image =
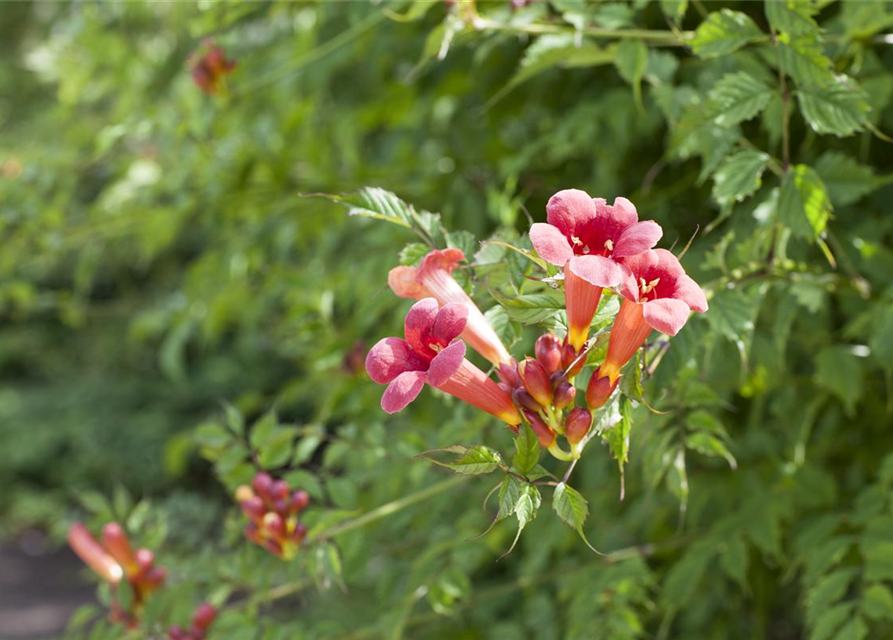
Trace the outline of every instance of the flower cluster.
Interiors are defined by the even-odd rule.
[[[239,486],[236,491],[236,498],[243,512],[250,521],[244,528],[245,537],[275,555],[286,560],[292,559],[306,536],[307,526],[298,520],[298,515],[309,505],[309,496],[306,491],[300,490],[292,492],[287,482],[283,480],[275,480],[266,472],[259,472],[253,477],[252,486],[244,485]]]
[[[212,40],[206,40],[191,59],[191,73],[194,82],[202,91],[209,95],[219,94],[224,85],[224,77],[232,72],[236,66],[236,60],[226,58],[223,49]]]
[[[216,608],[208,603],[203,603],[198,606],[193,615],[190,628],[184,631],[180,626],[175,625],[168,630],[168,640],[204,640],[208,630],[215,619],[217,612]]]
[[[536,341],[534,356],[518,362],[512,357],[484,315],[451,274],[465,254],[459,249],[433,250],[416,267],[402,266],[390,270],[387,283],[397,296],[417,300],[405,318],[404,338],[384,338],[369,351],[365,367],[373,381],[389,385],[382,398],[382,408],[390,414],[401,410],[417,397],[426,383],[500,418],[516,431],[524,419],[538,437],[541,446],[561,460],[579,459],[593,420],[592,412],[605,404],[616,389],[622,369],[644,343],[653,329],[674,336],[685,324],[691,311],[706,312],[708,307],[704,292],[686,273],[672,252],[653,248],[662,236],[662,228],[653,221],[639,221],[635,206],[625,198],[616,198],[612,206],[577,189],[558,191],[547,203],[547,223],[532,224],[529,238],[540,257],[559,268],[563,279],[568,330],[564,339],[547,332]],[[611,327],[605,361],[595,370],[585,391],[586,407],[576,406],[577,390],[573,381],[587,363],[589,352],[589,330],[605,288],[622,297],[621,308]],[[495,366],[498,383],[465,359],[466,343]],[[563,450],[556,440],[560,434],[567,440],[571,451]]]
[[[132,602],[126,610],[117,601],[113,603],[110,619],[130,627],[136,626],[143,605],[148,594],[161,586],[167,577],[166,569],[155,566],[153,552],[145,548],[134,551],[123,528],[115,522],[104,525],[100,543],[90,533],[82,523],[75,523],[70,527],[67,538],[70,546],[77,555],[106,582],[116,588],[125,577],[132,591]]]

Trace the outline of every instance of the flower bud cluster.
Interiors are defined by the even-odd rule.
[[[286,481],[273,479],[270,475],[264,472],[259,472],[253,477],[252,486],[244,485],[239,486],[236,491],[236,498],[244,514],[251,521],[245,526],[244,533],[246,538],[275,555],[287,560],[293,558],[307,534],[307,526],[298,521],[298,515],[309,505],[309,495],[303,490],[292,491]]]
[[[535,358],[526,358],[523,362],[512,365],[504,364],[500,367],[499,374],[502,384],[512,389],[512,398],[538,439],[542,448],[548,449],[557,458],[570,460],[580,456],[580,444],[588,433],[592,420],[590,410],[575,406],[576,390],[572,380],[582,369],[586,361],[585,345],[579,352],[571,345],[548,332],[537,339],[534,350]],[[557,442],[558,435],[564,435],[571,447],[570,453],[561,449]]]
[[[117,601],[113,603],[110,619],[133,628],[137,623],[144,602],[149,593],[159,588],[167,578],[166,568],[156,566],[153,552],[145,547],[134,551],[124,530],[119,524],[112,522],[104,525],[101,536],[101,543],[92,536],[82,523],[74,523],[68,531],[68,542],[75,553],[102,578],[112,586],[117,586],[125,577],[133,593],[130,605],[125,609]]]
[[[194,612],[190,628],[187,630],[182,629],[179,625],[175,625],[170,628],[168,632],[168,640],[204,640],[208,630],[215,619],[217,612],[216,608],[208,603],[201,603]]]

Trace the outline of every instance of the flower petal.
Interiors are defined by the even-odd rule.
[[[602,287],[613,287],[620,283],[623,274],[618,264],[611,259],[601,256],[589,255],[591,256],[576,256],[570,260],[569,266],[573,273],[595,286]]]
[[[685,274],[684,269],[675,255],[666,249],[654,249],[653,251],[657,257],[657,263],[656,268],[659,272],[659,276],[663,278],[676,278]]]
[[[415,353],[407,342],[399,338],[393,337],[388,337],[379,341],[368,353],[365,364],[366,370],[372,380],[381,384],[389,383],[401,374],[408,371],[423,371],[427,369],[427,363]]]
[[[554,265],[563,266],[574,254],[567,239],[557,227],[550,224],[536,223],[531,226],[529,235],[532,243],[538,254],[545,260]]]
[[[428,381],[432,386],[437,387],[443,384],[459,369],[465,356],[466,350],[466,345],[460,339],[451,344],[437,355],[432,361],[428,373]]]
[[[634,255],[650,249],[659,241],[662,236],[662,230],[660,226],[653,221],[644,221],[632,224],[623,231],[616,243],[612,254],[614,258],[623,258]]]
[[[425,383],[427,377],[427,373],[423,371],[409,371],[401,374],[391,382],[381,399],[381,407],[385,412],[390,414],[398,412],[404,408],[418,396]]]
[[[682,275],[677,278],[673,297],[684,302],[694,311],[704,313],[708,310],[708,306],[705,294],[701,288],[692,278],[687,275]]]
[[[676,335],[686,322],[690,313],[689,306],[683,301],[670,298],[664,298],[643,303],[643,316],[648,325],[660,332],[671,336]]]
[[[447,345],[460,334],[465,328],[469,312],[468,307],[461,303],[449,303],[441,308],[437,314],[432,331],[432,337],[442,344]]]
[[[622,276],[618,288],[621,295],[625,298],[635,302],[639,302],[639,287],[634,273],[629,264],[625,262],[621,264]]]
[[[625,226],[629,226],[635,224],[638,220],[638,216],[636,208],[634,204],[626,198],[622,197],[618,197],[614,200],[612,216],[617,221]]]
[[[456,248],[450,248],[443,250],[433,250],[427,254],[418,267],[417,276],[419,281],[423,281],[427,273],[431,271],[444,270],[448,273],[452,272],[460,261],[465,259],[464,252]]]
[[[388,274],[388,284],[394,294],[401,298],[413,299],[418,300],[422,298],[430,296],[430,294],[424,286],[417,282],[416,277],[416,268],[409,266],[398,266],[390,270]]]
[[[591,197],[583,191],[575,189],[561,190],[551,197],[547,204],[547,219],[550,224],[557,227],[559,231],[567,237],[576,235],[576,230],[594,219],[596,215],[596,206]]]
[[[439,309],[437,299],[428,297],[421,300],[411,307],[405,318],[404,327],[404,335],[411,348],[420,354],[425,354],[428,349],[429,338],[432,332]]]

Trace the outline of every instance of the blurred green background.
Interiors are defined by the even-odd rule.
[[[54,549],[72,519],[122,521],[172,569],[171,587],[148,616],[157,627],[184,620],[200,598],[258,597],[222,615],[217,638],[883,638],[893,633],[893,456],[893,219],[891,212],[893,59],[891,6],[880,2],[778,2],[777,12],[759,2],[553,2],[506,2],[3,2],[0,9],[0,537],[12,551],[43,531]],[[549,195],[572,186],[609,199],[623,194],[664,227],[663,245],[678,252],[700,228],[683,264],[710,292],[711,313],[691,320],[645,385],[647,401],[666,414],[636,408],[623,503],[616,460],[594,444],[573,478],[589,504],[588,538],[602,551],[625,550],[607,560],[591,553],[545,504],[511,556],[495,561],[511,545],[515,525],[502,523],[478,540],[496,511],[479,509],[493,482],[466,479],[287,566],[240,541],[241,520],[228,495],[247,474],[246,449],[228,442],[273,408],[291,449],[271,467],[311,492],[320,520],[339,510],[366,511],[447,480],[448,474],[413,456],[427,449],[480,441],[511,454],[510,434],[493,420],[429,392],[403,413],[389,418],[377,407],[382,388],[366,379],[359,362],[381,336],[399,334],[407,304],[386,290],[386,274],[413,235],[397,226],[346,215],[342,206],[302,194],[351,192],[367,185],[382,187],[424,210],[440,212],[445,228],[522,244],[530,220],[543,221]],[[210,36],[238,63],[220,95],[204,95],[190,78],[189,57]],[[83,609],[69,636],[121,637],[103,624],[83,626],[98,610]],[[536,330],[512,323],[518,357]],[[484,309],[495,305],[481,277],[472,290]],[[270,605],[262,594],[278,584],[293,585]]]

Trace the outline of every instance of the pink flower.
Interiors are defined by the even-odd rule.
[[[599,378],[607,376],[612,384],[618,378],[620,370],[644,342],[653,328],[667,335],[676,335],[687,321],[691,310],[703,313],[708,310],[707,300],[701,287],[687,275],[676,257],[666,249],[655,249],[628,258],[623,261],[624,276],[620,285],[620,292],[624,298],[620,310],[612,328],[605,362],[598,371]]]
[[[394,293],[399,297],[419,300],[428,297],[433,297],[442,305],[457,303],[464,305],[468,309],[467,321],[461,337],[474,349],[490,362],[497,366],[501,363],[510,363],[512,359],[507,350],[481,311],[451,275],[458,262],[464,260],[464,253],[458,249],[432,250],[423,260],[418,268],[407,266],[396,267],[389,272],[388,283]]]
[[[547,205],[547,223],[536,223],[531,227],[530,238],[539,255],[548,262],[564,268],[566,302],[569,326],[568,341],[577,351],[583,346],[603,288],[616,286],[624,274],[617,262],[653,247],[662,235],[661,227],[652,221],[639,222],[635,206],[625,198],[616,198],[612,207],[602,198],[593,199],[582,190],[570,189],[561,191],[552,196]]]
[[[381,399],[381,406],[388,414],[400,411],[416,398],[426,383],[489,413],[512,425],[520,424],[520,417],[509,394],[465,358],[465,344],[456,338],[465,329],[469,310],[467,304],[449,303],[440,308],[436,299],[428,297],[417,302],[407,314],[404,328],[405,340],[394,337],[384,338],[371,349],[366,359],[366,369],[373,381],[389,385]]]

